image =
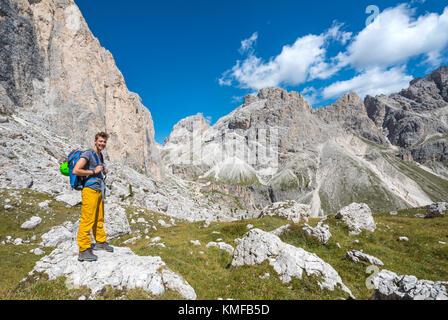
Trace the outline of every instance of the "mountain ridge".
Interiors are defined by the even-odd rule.
[[[242,200],[254,208],[259,200],[263,206],[270,202],[292,200],[301,201],[313,205],[313,216],[333,212],[351,201],[363,200],[376,210],[388,208],[381,201],[382,196],[391,208],[403,208],[428,204],[442,194],[448,195],[442,188],[433,194],[427,194],[429,189],[419,181],[414,180],[418,170],[425,170],[439,179],[448,177],[445,159],[447,153],[445,132],[447,132],[448,106],[443,97],[448,67],[442,66],[425,77],[411,81],[410,87],[390,96],[380,95],[374,97],[368,96],[363,100],[354,92],[345,94],[332,104],[324,108],[313,109],[303,96],[296,92],[273,87],[260,90],[257,96],[247,95],[242,104],[227,115],[223,116],[212,126],[198,130],[191,129],[189,138],[174,147],[170,137],[166,139],[167,143],[162,149],[163,158],[170,168],[176,167],[181,176],[187,177],[190,169],[195,172],[194,177],[211,181],[216,189],[229,190],[228,185],[240,185],[242,181],[225,178],[219,168],[228,166],[228,158],[236,157],[246,162],[238,168],[248,165],[247,176],[253,176],[255,171],[259,185],[250,191],[251,199],[246,196]],[[261,153],[269,155],[271,162],[252,161]],[[431,162],[421,161],[440,151],[439,158]],[[420,100],[429,95],[433,97],[432,104],[421,104]],[[424,130],[413,130],[413,123],[422,126]],[[221,172],[221,182],[211,172]],[[172,132],[173,137],[179,134],[175,126]],[[415,142],[422,139],[421,146],[417,148]],[[409,92],[413,93],[414,100],[408,98]],[[357,176],[357,180],[349,181],[350,177]],[[245,150],[238,154],[238,148]],[[176,163],[181,157],[184,161]]]

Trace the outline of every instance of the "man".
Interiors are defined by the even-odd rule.
[[[96,261],[98,258],[92,251],[90,232],[92,230],[96,242],[93,247],[93,250],[105,250],[109,252],[113,252],[113,247],[109,246],[106,240],[106,234],[104,228],[104,201],[105,187],[103,174],[107,174],[108,170],[104,165],[103,157],[101,152],[105,149],[109,135],[103,132],[95,134],[94,148],[82,153],[73,170],[73,174],[82,177],[87,177],[82,192],[82,202],[81,217],[77,239],[79,247],[79,252],[78,261]]]

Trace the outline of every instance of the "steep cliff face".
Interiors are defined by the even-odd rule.
[[[363,100],[354,92],[352,92],[344,95],[331,105],[324,108],[318,108],[313,110],[313,113],[317,115],[324,122],[329,125],[334,125],[342,127],[345,131],[350,131],[378,144],[386,146],[389,144],[388,138],[384,136],[382,129],[377,127],[373,120],[369,118]]]
[[[21,112],[31,121],[52,131],[59,135],[68,137],[80,145],[92,146],[94,134],[102,129],[111,135],[106,155],[112,160],[118,160],[131,166],[140,171],[146,172],[160,178],[163,173],[159,152],[154,140],[154,128],[150,111],[142,105],[140,97],[136,94],[128,91],[123,76],[116,66],[111,53],[102,47],[99,42],[91,33],[86,22],[73,0],[1,0],[0,19],[0,29],[2,45],[0,49],[0,56],[5,58],[0,63],[0,93],[2,97],[0,110],[4,113],[11,112]]]
[[[6,0],[0,1],[0,113],[9,114],[14,111],[15,106],[31,106],[33,102],[32,96],[34,80],[43,81],[44,77],[44,57],[40,50],[40,46],[35,35],[35,28],[32,21],[32,12],[28,4],[23,2],[13,2]]]

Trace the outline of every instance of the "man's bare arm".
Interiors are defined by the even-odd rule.
[[[99,173],[100,172],[104,169],[103,168],[102,166],[98,166],[94,169],[96,170],[84,170],[83,168],[87,163],[87,159],[83,158],[80,158],[76,164],[73,170],[73,174],[83,177],[84,176],[88,176]]]

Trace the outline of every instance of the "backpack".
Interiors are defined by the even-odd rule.
[[[67,160],[69,171],[70,183],[71,187],[75,190],[81,191],[84,187],[91,185],[95,183],[95,180],[94,182],[95,177],[92,176],[82,177],[73,174],[73,170],[80,157],[83,152],[79,149],[73,149],[69,154],[67,158]],[[99,159],[96,153],[94,151],[93,153],[98,164],[99,163],[100,163]]]
[[[70,184],[72,188],[79,191],[83,189],[86,179],[86,177],[80,177],[74,174],[73,175],[73,170],[81,155],[83,151],[79,149],[75,149],[70,152],[67,158],[68,165],[69,169]]]

